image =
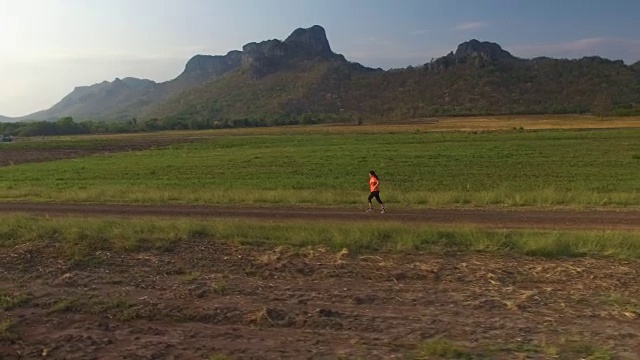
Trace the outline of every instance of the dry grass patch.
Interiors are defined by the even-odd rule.
[[[248,316],[246,320],[248,323],[258,327],[286,327],[292,324],[294,320],[285,310],[264,306]]]

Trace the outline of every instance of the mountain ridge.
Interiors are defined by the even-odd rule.
[[[88,119],[124,119],[138,116],[153,106],[183,91],[193,89],[239,68],[244,65],[252,67],[252,76],[257,79],[279,70],[291,59],[309,61],[316,59],[346,61],[344,56],[333,53],[324,30],[321,26],[315,25],[307,29],[299,28],[293,31],[284,41],[270,40],[245,44],[242,51],[235,50],[223,55],[196,55],[188,60],[182,73],[172,80],[159,83],[144,79],[128,78],[129,82],[122,86],[122,80],[117,78],[112,82],[105,81],[88,86],[79,86],[52,107],[20,118],[34,120],[51,120],[66,116]],[[144,82],[147,86],[132,86],[128,83],[140,83]],[[114,97],[108,96],[117,92]]]
[[[249,43],[224,55],[195,55],[188,60],[182,72],[174,79],[159,83],[147,79],[125,78],[76,88],[51,108],[23,117],[19,119],[49,120],[69,116],[82,120],[95,120],[164,117],[208,119],[213,122],[247,118],[287,118],[308,114],[329,117],[349,116],[398,117],[501,113],[588,112],[596,97],[609,97],[614,105],[634,108],[640,101],[640,61],[628,66],[618,60],[610,60],[595,56],[569,60],[544,57],[525,59],[514,56],[496,43],[472,39],[458,45],[455,51],[417,67],[390,70],[372,69],[348,60],[332,50],[323,27],[316,25],[309,28],[297,28],[284,40],[275,39]]]
[[[210,119],[229,125],[240,120],[256,124],[288,124],[303,116],[319,122],[336,120],[349,121],[356,119],[400,119],[437,116],[558,113],[610,113],[615,110],[622,114],[638,112],[640,108],[640,82],[637,70],[618,60],[610,60],[595,56],[572,60],[545,58],[525,59],[517,58],[495,43],[473,39],[458,45],[456,50],[421,66],[389,71],[356,71],[344,65],[308,67],[304,71],[275,73],[262,79],[259,84],[236,74],[233,82],[222,80],[179,95],[161,105],[148,115],[154,117],[186,120],[187,118]],[[305,85],[303,90],[284,85],[280,77],[285,77]]]

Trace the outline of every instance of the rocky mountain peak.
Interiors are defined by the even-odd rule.
[[[208,74],[213,74],[220,75],[238,66],[242,57],[242,52],[238,51],[232,51],[223,56],[199,55],[193,56],[186,64],[184,72],[186,74],[197,74],[201,75]]]
[[[325,29],[317,24],[307,29],[301,28],[296,29],[284,42],[290,50],[296,53],[303,53],[310,55],[325,57],[334,55],[327,39]]]
[[[436,59],[425,65],[426,70],[432,72],[442,71],[452,66],[466,64],[470,64],[479,67],[481,67],[500,62],[519,60],[507,51],[502,49],[497,43],[487,42],[483,42],[473,39],[463,43],[458,46],[455,52],[451,52],[445,56]]]
[[[280,40],[273,39],[264,41],[258,43],[256,42],[249,43],[243,46],[243,50],[242,50],[244,59],[249,58],[261,56],[270,57],[279,57],[283,56],[287,54],[286,47]]]
[[[276,72],[289,66],[299,60],[333,60],[346,62],[346,59],[341,55],[335,54],[331,49],[325,31],[321,26],[316,25],[309,28],[299,28],[292,32],[292,34],[283,41],[277,40],[271,40],[263,41],[258,43],[254,42],[247,44],[243,47],[242,63],[250,68],[254,78],[259,78],[268,74]]]
[[[475,39],[459,44],[454,55],[457,59],[462,59],[474,56],[478,56],[488,60],[495,60],[510,59],[515,58],[509,52],[502,49],[497,43],[489,42],[482,42]]]
[[[332,52],[324,28],[317,25],[307,28],[297,28],[285,41],[275,40],[276,39],[264,41],[258,43],[254,42],[246,44],[242,50],[245,61],[252,61],[259,57],[278,58],[286,57],[290,59],[299,58],[319,58],[330,59],[339,56]]]

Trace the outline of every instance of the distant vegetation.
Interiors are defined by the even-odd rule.
[[[454,115],[543,114],[591,113],[599,116],[640,114],[640,82],[635,78],[639,75],[623,63],[594,57],[577,60],[561,60],[545,58],[531,60],[511,59],[461,63],[442,69],[432,66],[381,73],[370,76],[360,76],[356,78],[348,93],[349,104],[346,108],[359,106],[378,116],[397,119],[432,116]]]
[[[219,119],[187,117],[155,118],[139,120],[135,118],[128,120],[92,121],[75,122],[73,118],[67,117],[54,121],[45,121],[0,123],[0,135],[25,137],[90,134],[110,134],[127,133],[148,132],[170,130],[198,130],[213,129],[259,127],[285,125],[314,124],[332,122],[349,122],[354,120],[348,116],[320,115],[308,114],[297,118],[270,116],[234,119]]]

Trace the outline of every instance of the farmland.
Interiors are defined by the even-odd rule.
[[[447,119],[443,121],[371,126],[320,126],[25,139],[0,146],[0,277],[0,352],[2,359],[71,358],[334,359],[633,359],[639,357],[640,276],[640,125],[636,119],[528,118]],[[374,168],[382,178],[382,195],[390,208],[389,214],[364,214],[368,171]]]
[[[396,207],[495,206],[633,207],[640,203],[640,166],[640,130],[524,131],[477,131],[433,132],[405,126],[385,128],[386,132],[370,133],[366,130],[342,133],[316,131],[311,133],[251,134],[232,136],[214,136],[190,143],[176,144],[158,149],[93,156],[12,167],[0,167],[0,185],[4,190],[0,196],[5,200],[72,202],[234,204],[273,205],[361,206],[366,193],[367,172],[373,168],[382,176],[383,197]],[[70,145],[89,146],[91,140],[81,139]],[[53,146],[54,141],[39,146]]]

